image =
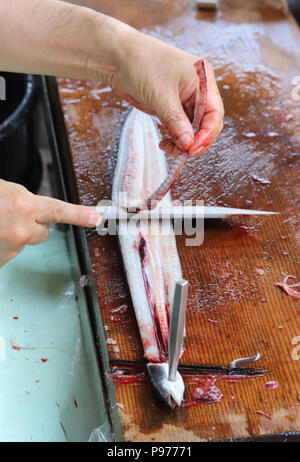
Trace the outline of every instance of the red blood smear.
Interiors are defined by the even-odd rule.
[[[14,316],[13,319],[15,320],[20,319],[16,316]]]
[[[12,348],[15,350],[20,351],[21,347],[20,347],[16,345],[12,344]]]
[[[66,431],[61,421],[60,424],[60,425],[62,429],[67,440],[68,440]]]
[[[270,381],[266,383],[265,384],[265,389],[268,390],[274,390],[278,388],[279,387],[279,383],[276,381]]]
[[[222,392],[215,384],[219,381],[224,381],[230,383],[234,383],[239,380],[247,378],[247,376],[237,375],[220,375],[218,376],[211,376],[185,377],[185,382],[200,385],[200,387],[195,389],[194,390],[192,395],[193,401],[182,405],[184,407],[189,407],[194,405],[198,403],[220,403],[224,396]]]
[[[120,322],[123,320],[119,317],[111,316],[110,319],[112,322]]]
[[[117,374],[112,374],[113,379],[114,383],[121,384],[133,384],[133,385],[137,384],[146,383],[147,381],[147,376],[143,374],[131,375],[120,374],[116,373]]]
[[[35,383],[39,383],[41,381],[39,380],[35,380]]]
[[[78,406],[77,402],[75,398],[73,398],[73,401],[76,408],[78,407]]]
[[[101,254],[100,249],[96,248],[95,247],[94,252],[95,257],[99,257]]]
[[[202,388],[196,388],[193,392],[193,399],[201,403],[220,403],[224,395],[223,394],[221,390],[215,385],[215,381],[211,381],[211,382]]]
[[[191,402],[184,403],[180,406],[183,407],[189,407],[194,406],[199,404],[199,402],[197,401],[193,401]]]
[[[247,427],[245,427],[245,429],[251,437],[252,435],[253,437],[253,430],[252,432],[251,428]]]
[[[45,363],[49,360],[46,358],[41,358],[41,361]]]
[[[186,375],[184,379],[185,383],[195,384],[201,386],[208,380],[214,380],[215,382],[222,381],[229,383],[234,383],[240,380],[248,378],[246,377],[248,376],[235,374],[236,375],[210,375],[200,376]]]
[[[236,231],[234,237],[235,239],[248,238],[252,240],[256,240],[256,237],[252,235],[249,233],[249,229],[246,226],[240,225],[236,228]]]
[[[261,415],[265,417],[270,420],[271,420],[271,416],[267,414],[262,411],[258,411],[260,410],[256,411],[256,414]]]
[[[224,375],[220,375],[216,376],[209,376],[195,377],[191,378],[192,383],[196,383],[201,386],[193,391],[193,402],[204,403],[210,404],[211,403],[220,403],[224,396],[221,390],[216,386],[216,382],[222,380],[229,383],[233,383],[238,380],[245,379],[247,376],[239,375],[230,375],[232,376]]]

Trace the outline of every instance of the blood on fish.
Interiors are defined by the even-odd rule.
[[[118,229],[118,235],[129,286],[146,359],[157,364],[166,362],[168,355],[169,320],[171,297],[176,281],[182,277],[180,264],[173,230],[170,229],[170,239],[150,232],[139,221],[131,233],[121,220]],[[140,201],[145,202],[145,195],[154,190],[167,174],[165,158],[158,146],[159,140],[156,128],[152,119],[134,108],[126,121],[121,136],[118,161],[114,178],[112,197],[116,205],[123,201],[123,205],[127,207],[140,206]],[[123,383],[135,383],[137,379],[123,376],[114,378]],[[164,202],[169,203],[171,198],[167,195]],[[184,386],[182,381],[179,391],[183,390]]]
[[[155,334],[160,355],[160,361],[165,362],[168,356],[168,345],[165,340],[162,333],[161,328],[157,314],[157,310],[156,306],[153,302],[151,296],[151,287],[149,283],[147,275],[145,271],[145,265],[147,264],[146,243],[144,238],[141,234],[138,249],[141,261],[142,271],[146,293],[151,314],[154,324],[155,330]],[[168,310],[165,305],[165,307],[168,321],[169,319],[169,315]]]
[[[194,113],[194,117],[192,122],[195,138],[193,148],[194,152],[202,146],[194,145],[197,143],[196,136],[199,132],[201,127],[201,122],[203,118],[205,111],[207,99],[207,81],[205,65],[205,61],[201,59],[194,64],[199,80],[199,84],[196,90]],[[174,183],[180,175],[188,157],[188,152],[181,152],[177,146],[173,146],[173,154],[179,155],[178,159],[173,169],[162,184],[158,188],[150,197],[146,202],[147,208],[151,209],[155,207],[157,202],[163,199],[163,198],[169,191]],[[165,139],[162,143],[166,146],[174,143],[171,139]],[[208,140],[206,140],[206,141],[208,145]]]

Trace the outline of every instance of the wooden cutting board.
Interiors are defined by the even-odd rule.
[[[300,364],[293,340],[300,335],[300,300],[290,297],[273,284],[289,273],[300,280],[300,191],[299,178],[300,102],[292,99],[292,78],[300,74],[300,32],[282,0],[224,0],[216,13],[197,11],[192,0],[87,0],[77,2],[110,14],[168,42],[207,59],[213,64],[226,111],[224,130],[209,152],[201,158],[189,159],[182,175],[173,188],[173,198],[188,199],[203,199],[205,204],[280,211],[280,215],[264,218],[238,219],[206,222],[204,243],[199,247],[186,247],[184,236],[176,238],[184,276],[190,282],[190,288],[187,317],[187,336],[182,363],[228,364],[235,358],[261,353],[258,366],[270,369],[273,374],[232,382],[221,381],[216,384],[225,397],[218,403],[203,403],[170,411],[159,402],[147,378],[143,376],[134,383],[115,383],[119,414],[125,441],[196,441],[248,437],[300,431]],[[58,86],[81,204],[94,205],[100,199],[111,197],[111,190],[121,128],[130,108],[105,85],[58,78]],[[93,272],[111,360],[143,361],[143,353],[116,237],[100,237],[94,232],[88,232],[88,243]],[[191,403],[196,383],[188,383],[186,387],[186,402]],[[278,381],[279,387],[270,391],[265,385],[269,381]]]

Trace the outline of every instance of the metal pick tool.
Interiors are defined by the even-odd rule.
[[[179,359],[182,352],[183,346],[185,327],[186,307],[187,303],[188,285],[188,281],[184,280],[179,280],[176,284],[174,294],[173,304],[171,316],[169,336],[168,352],[169,356],[169,368],[168,379],[173,382],[176,381]]]
[[[234,373],[234,371],[235,369],[241,367],[239,366],[251,364],[255,362],[259,359],[260,359],[260,353],[256,353],[258,354],[249,357],[245,357],[236,359],[231,362],[229,367],[230,373]]]

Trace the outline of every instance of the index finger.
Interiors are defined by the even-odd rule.
[[[57,223],[63,223],[86,227],[96,227],[101,223],[102,219],[101,215],[85,206],[68,203],[57,199],[43,196],[36,196],[38,205],[37,207],[36,222],[40,224]]]

